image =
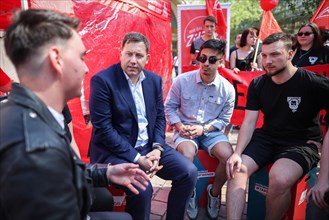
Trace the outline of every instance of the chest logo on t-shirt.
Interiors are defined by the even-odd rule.
[[[296,112],[301,101],[301,97],[287,97],[287,101],[289,105],[289,108],[293,111],[291,112]]]
[[[315,63],[318,59],[318,57],[311,56],[309,57],[309,61],[313,66]]]

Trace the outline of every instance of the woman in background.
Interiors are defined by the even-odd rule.
[[[296,49],[292,60],[292,64],[297,67],[300,67],[316,65],[329,63],[329,47],[324,46],[318,26],[314,23],[308,23],[301,26],[297,34],[297,38]]]
[[[256,61],[258,62],[254,63],[253,62],[255,54],[255,50],[253,46],[256,44],[257,39],[257,35],[256,30],[252,28],[248,28],[243,31],[242,34],[240,41],[240,48],[232,52],[230,56],[230,67],[236,74],[240,71],[263,70],[259,67],[262,67],[260,54],[258,53]]]

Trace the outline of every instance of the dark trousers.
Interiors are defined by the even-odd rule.
[[[157,174],[160,178],[172,181],[172,186],[168,198],[166,219],[171,220],[182,220],[184,219],[186,207],[197,180],[197,169],[193,163],[168,145],[166,145],[159,164],[164,166]],[[133,219],[140,220],[146,220],[150,219],[151,201],[153,190],[151,183],[150,183],[145,191],[140,190],[138,195],[133,194],[129,189],[123,188],[126,193],[126,211],[132,215]],[[117,158],[112,154],[108,162],[115,164],[128,162],[120,158]],[[138,150],[142,155],[145,155],[152,150],[151,147],[147,147]]]
[[[306,214],[305,220],[328,220],[329,218],[329,209],[322,209],[320,208],[314,203],[312,198],[310,198],[310,200],[308,204],[307,203]],[[325,194],[327,199],[325,200],[328,201],[329,199],[329,193],[327,193]]]

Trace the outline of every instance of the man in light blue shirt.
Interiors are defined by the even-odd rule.
[[[228,158],[233,152],[232,147],[227,137],[222,131],[229,122],[233,111],[235,99],[235,91],[233,86],[225,78],[218,74],[218,68],[223,67],[225,46],[225,42],[217,39],[210,39],[201,46],[199,60],[201,69],[183,74],[177,77],[172,86],[165,102],[165,113],[167,122],[175,127],[174,140],[177,150],[192,161],[199,147],[208,151],[209,155],[219,160],[219,164],[216,170],[214,183],[207,187],[208,197],[207,214],[213,219],[217,218],[219,210],[221,189],[226,181],[225,163]],[[194,193],[189,204],[187,212],[191,219],[196,219],[198,211]]]

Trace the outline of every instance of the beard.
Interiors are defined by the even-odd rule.
[[[287,67],[286,66],[282,68],[275,71],[271,73],[269,73],[266,69],[265,67],[266,72],[267,76],[271,77],[276,76],[282,73],[286,70]]]

